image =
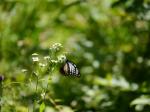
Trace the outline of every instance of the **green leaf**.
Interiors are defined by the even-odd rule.
[[[130,106],[131,104],[131,106],[136,105],[150,105],[150,97],[148,96],[142,96],[138,98],[137,98],[131,102]]]
[[[45,107],[45,103],[43,101],[42,104],[40,106],[40,111],[38,112],[44,112]]]

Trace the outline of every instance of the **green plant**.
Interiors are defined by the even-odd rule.
[[[39,54],[35,53],[32,54],[33,68],[32,67],[31,77],[29,78],[30,82],[31,83],[35,81],[35,91],[39,96],[39,93],[41,97],[36,97],[34,100],[33,112],[39,108],[40,111],[40,112],[44,112],[43,111],[45,107],[45,101],[49,99],[49,100],[58,111],[59,109],[60,108],[56,105],[54,100],[50,97],[49,92],[50,90],[48,89],[51,82],[51,77],[53,74],[55,69],[59,67],[62,63],[66,61],[66,57],[65,54],[62,54],[60,53],[62,46],[60,43],[54,43],[49,49],[49,54],[45,56],[40,56]],[[39,103],[39,107],[35,105],[38,105]],[[39,84],[40,83],[42,84]]]
[[[13,89],[22,88],[23,88],[22,92],[24,91],[28,91],[28,93],[26,95],[22,96],[18,96],[16,99],[21,101],[22,99],[25,101],[30,102],[29,104],[25,104],[30,112],[31,111],[36,112],[36,111],[43,112],[46,106],[44,106],[48,103],[50,103],[56,110],[60,110],[60,107],[56,104],[54,100],[51,96],[49,84],[51,83],[51,78],[55,71],[55,69],[60,67],[62,63],[63,63],[67,60],[66,59],[65,53],[63,53],[61,52],[62,48],[62,46],[60,43],[56,43],[51,46],[50,45],[49,51],[46,56],[38,55],[40,54],[34,53],[32,55],[32,60],[33,64],[32,65],[31,70],[23,69],[22,71],[25,76],[26,76],[24,82],[21,81],[19,82],[14,81],[4,85],[4,87],[2,88],[2,84],[0,85],[1,89],[6,89],[10,88],[12,85]],[[6,103],[5,105],[6,107],[10,105],[8,102],[8,104]],[[4,101],[5,99],[8,96],[5,96]],[[2,96],[2,91],[0,95]],[[13,101],[13,97],[12,98],[13,103],[15,100]]]

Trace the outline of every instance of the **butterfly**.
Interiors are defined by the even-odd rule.
[[[73,76],[80,77],[80,73],[78,68],[77,68],[76,64],[75,64],[72,62],[68,60],[66,60],[66,61],[60,69],[60,71],[63,75],[68,76]]]

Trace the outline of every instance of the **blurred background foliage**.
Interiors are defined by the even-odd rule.
[[[149,112],[150,108],[150,29],[150,0],[0,0],[0,74],[4,75],[5,79],[3,83],[3,94],[1,103],[2,107],[2,112],[26,112],[32,108],[35,99],[40,97],[39,93],[35,93],[33,86],[26,86],[30,72],[25,74],[20,71],[23,69],[33,70],[31,56],[35,52],[46,56],[48,53],[49,46],[57,42],[61,43],[64,47],[64,51],[70,53],[68,58],[76,63],[80,70],[81,74],[80,78],[63,77],[57,70],[52,74],[50,83],[47,91],[48,97],[41,105],[35,104],[37,111],[42,112],[43,108],[47,112],[55,112],[59,111],[64,112],[129,112]],[[19,82],[26,84],[17,84],[8,85],[13,82]],[[61,110],[57,108],[57,105],[61,106]],[[44,81],[38,85],[44,85]],[[49,73],[44,76],[50,75]],[[35,83],[34,80],[32,85]]]

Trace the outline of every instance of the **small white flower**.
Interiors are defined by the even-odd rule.
[[[61,55],[56,58],[58,58],[58,62],[62,63],[66,61],[66,56],[65,55]]]
[[[27,72],[27,69],[23,69],[21,70],[23,73]]]
[[[40,54],[34,53],[33,52],[32,56],[38,56]]]
[[[53,60],[51,60],[51,63],[57,64],[58,62],[59,61]]]
[[[39,60],[39,58],[37,57],[32,57],[33,62],[38,62]]]
[[[32,56],[32,61],[34,62],[38,62],[39,61],[38,54],[37,53],[33,53]]]
[[[45,55],[44,60],[50,60],[50,56],[46,56]]]
[[[42,94],[41,92],[41,96],[43,100],[46,94],[44,91]]]
[[[47,64],[39,63],[40,68],[41,67],[45,67],[46,65]]]

